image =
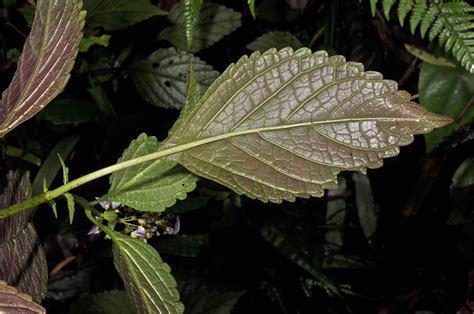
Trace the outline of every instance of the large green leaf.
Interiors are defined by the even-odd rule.
[[[378,72],[364,72],[361,64],[347,61],[341,56],[328,57],[326,51],[312,52],[305,48],[294,52],[290,47],[279,51],[272,49],[262,54],[258,52],[241,58],[236,64],[232,64],[211,86],[191,112],[179,119],[164,147],[182,145],[174,158],[195,174],[214,180],[242,194],[265,201],[293,200],[297,197],[322,196],[325,188],[335,188],[337,184],[337,174],[344,170],[364,170],[382,166],[383,158],[395,156],[399,153],[399,146],[411,144],[414,134],[424,133],[451,122],[449,118],[429,113],[422,107],[410,101],[410,95],[406,92],[397,90],[397,83],[384,79]]]
[[[231,9],[215,4],[204,2],[199,16],[197,19],[192,36],[192,41],[193,45],[190,49],[191,52],[196,52],[206,48],[212,45],[241,26],[241,14]],[[167,40],[176,47],[182,50],[187,50],[188,47],[186,33],[186,16],[184,13],[184,0],[173,6],[168,16],[169,21],[174,25],[163,30],[159,35],[159,39]]]
[[[159,254],[154,248],[140,240],[129,237],[116,232],[107,227],[102,227],[113,242],[113,247],[114,263],[120,275],[124,282],[128,294],[132,302],[135,313],[184,313],[184,306],[179,300],[179,295],[176,282],[170,272],[170,268],[167,264],[163,262]]]
[[[203,90],[206,90],[218,76],[220,74],[203,61],[191,54],[171,48],[166,49],[159,49],[144,60],[133,64],[128,69],[132,77],[139,92],[146,101],[159,107],[180,109],[184,102],[186,95],[186,87],[188,76],[189,64],[192,63],[197,79]]]
[[[169,160],[156,160],[149,162],[143,163],[112,174],[110,178],[111,187],[107,196],[109,200],[121,203],[142,211],[162,211],[176,203],[176,199],[186,199],[187,193],[195,189],[197,177],[185,169],[175,161]],[[159,150],[160,145],[155,137],[149,137],[145,134],[141,134],[137,139],[132,141],[129,147],[124,152],[122,156],[117,162],[120,162],[146,155]]]
[[[474,74],[469,74],[464,70],[457,68],[445,67],[433,65],[424,62],[421,67],[419,83],[419,89],[420,103],[433,112],[449,116],[455,119],[455,123],[426,135],[425,136],[427,144],[427,150],[430,151],[447,136],[457,129],[461,126],[471,121],[474,117],[474,107],[471,99],[474,95]]]
[[[156,6],[151,4],[149,0],[84,0],[84,7],[87,11],[87,25],[92,28],[101,26],[107,30],[116,30],[124,28],[154,16],[159,15],[163,15],[167,14]]]
[[[257,38],[246,46],[249,49],[253,51],[259,51],[264,52],[271,48],[281,49],[286,47],[290,47],[296,49],[303,47],[303,45],[298,38],[289,32],[276,31],[272,31],[265,34]]]
[[[69,73],[73,67],[79,44],[81,40],[84,23],[85,11],[81,11],[82,0],[65,0],[61,1],[49,0],[37,0],[36,13],[31,32],[27,39],[23,48],[23,52],[19,60],[17,70],[10,85],[3,93],[0,108],[0,138],[8,132],[40,111],[58,94],[62,91],[69,78]]]
[[[230,314],[241,296],[246,292],[244,291],[228,291],[221,289],[223,288],[218,289],[208,286],[200,286],[194,283],[185,283],[184,287],[181,289],[183,303],[186,305],[186,314]]]

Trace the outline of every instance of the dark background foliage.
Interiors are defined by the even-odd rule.
[[[439,313],[461,313],[474,296],[474,235],[472,221],[453,226],[447,223],[450,213],[458,206],[472,207],[472,188],[453,199],[450,187],[455,170],[467,158],[473,156],[473,123],[459,129],[430,153],[425,153],[425,139],[419,135],[411,146],[402,148],[399,156],[385,160],[384,168],[367,171],[378,215],[376,231],[369,240],[364,235],[356,206],[354,181],[351,173],[343,173],[348,186],[342,194],[281,204],[265,204],[232,194],[216,184],[202,180],[190,197],[206,197],[208,203],[200,208],[180,215],[182,235],[208,235],[208,242],[194,258],[161,253],[181,286],[204,287],[206,291],[216,291],[216,299],[223,298],[223,292],[237,292],[227,298],[237,300],[232,313],[413,313],[420,311]],[[159,48],[170,47],[168,42],[156,40],[157,32],[167,25],[165,18],[155,17],[113,33],[108,48],[96,46],[79,55],[70,82],[60,98],[82,100],[96,105],[88,92],[92,81],[105,92],[114,110],[106,112],[97,107],[93,118],[78,124],[54,125],[47,121],[33,118],[0,141],[4,152],[0,173],[4,174],[10,169],[30,170],[33,178],[39,167],[5,153],[7,146],[20,148],[24,154],[32,154],[44,160],[59,141],[69,136],[78,136],[79,140],[67,162],[72,179],[114,163],[131,141],[143,132],[163,140],[179,114],[177,110],[158,108],[145,102],[130,79],[120,68],[106,73],[117,78],[118,88],[114,89],[112,80],[97,81],[100,71],[81,68],[81,63],[96,64],[104,60],[112,60],[127,47],[132,47],[127,60],[140,60]],[[306,43],[324,26],[324,32],[310,48],[328,50],[364,64],[367,70],[375,70],[398,82],[401,88],[416,94],[420,61],[404,50],[404,42],[422,44],[423,40],[395,22],[388,22],[380,16],[372,17],[367,3],[362,4],[357,1],[310,1],[302,14],[294,12],[294,18],[285,19],[290,9],[284,0],[272,1],[273,12],[256,11],[258,15],[273,16],[274,19],[252,18],[244,1],[216,1],[243,14],[241,27],[211,47],[196,54],[220,72],[244,54],[251,53],[245,46],[263,33],[275,30],[288,31]],[[74,225],[69,226],[64,203],[60,205],[60,217],[56,220],[46,205],[39,209],[34,221],[52,273],[48,287],[48,297],[43,303],[50,313],[67,313],[81,297],[112,289],[122,289],[122,284],[112,264],[110,243],[99,236],[89,236],[90,223],[78,211]],[[16,66],[6,58],[7,51],[12,48],[21,49],[28,26],[16,8],[23,6],[20,0],[15,7],[0,9],[0,87],[6,89]],[[336,253],[351,262],[323,264],[335,254],[326,244],[326,207],[337,198],[345,202],[346,214],[343,224],[335,227],[342,232],[343,244]],[[80,188],[77,193],[92,199],[105,193],[108,188],[107,179],[101,179]],[[327,285],[318,280],[317,274],[324,274],[341,292],[341,297],[328,295]],[[160,4],[165,9],[171,7],[175,1],[167,0]],[[159,243],[163,236],[148,242]],[[184,304],[190,298],[183,293]],[[52,186],[62,184],[58,178]]]

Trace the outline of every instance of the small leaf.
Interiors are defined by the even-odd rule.
[[[58,155],[68,157],[71,153],[79,140],[79,137],[75,136],[70,136],[64,138],[55,145],[44,162],[41,167],[38,171],[32,184],[32,195],[35,196],[43,192],[47,191],[50,185],[54,180],[58,173],[61,168],[61,164],[58,161]]]
[[[154,247],[162,254],[172,255],[186,257],[196,257],[204,250],[209,247],[209,242],[208,235],[181,235],[177,234],[160,240]]]
[[[426,63],[422,63],[418,87],[419,91],[420,103],[426,107],[430,111],[452,117],[456,121],[453,124],[425,135],[427,146],[427,151],[430,151],[446,137],[461,126],[471,121],[474,117],[474,107],[472,104],[474,92],[474,74],[470,74],[462,69],[437,66]]]
[[[231,66],[212,84],[193,111],[189,113],[164,143],[163,148],[186,144],[182,152],[172,156],[195,174],[216,181],[241,194],[264,201],[281,202],[285,200],[293,201],[297,197],[322,196],[325,188],[334,189],[337,185],[337,173],[346,170],[366,171],[366,168],[377,168],[382,166],[382,159],[398,155],[400,146],[411,144],[414,134],[425,133],[451,122],[449,118],[430,113],[416,103],[410,101],[408,92],[398,91],[396,82],[384,79],[378,72],[364,72],[361,64],[347,61],[341,56],[328,57],[325,51],[311,53],[310,49],[303,48],[294,52],[290,47],[279,51],[272,49],[262,54],[256,52],[249,57],[245,56]]]
[[[42,314],[46,314],[46,310],[40,305],[33,302],[31,296],[20,292],[15,288],[7,285],[4,281],[0,281],[0,308],[2,311],[2,313],[21,313]]]
[[[57,157],[58,157],[62,168],[63,176],[63,184],[67,184],[69,180],[69,176],[68,178],[69,173],[69,169],[65,164],[60,154],[58,152]]]
[[[69,73],[72,69],[82,35],[82,31],[84,24],[85,11],[81,11],[82,0],[65,0],[61,1],[47,0],[37,0],[37,11],[31,32],[27,39],[23,48],[23,53],[19,60],[17,70],[9,87],[3,92],[0,110],[0,137],[2,137],[12,129],[28,119],[45,107],[54,97],[62,91],[69,78]]]
[[[405,43],[405,47],[409,53],[421,60],[428,63],[435,65],[450,67],[455,67],[457,66],[450,61],[442,57],[439,57],[434,55],[428,51],[424,49],[411,45]]]
[[[129,297],[130,297],[135,313],[169,313],[171,314],[184,312],[184,306],[179,300],[179,295],[176,282],[172,276],[168,264],[164,263],[158,253],[154,248],[140,240],[129,237],[116,232],[109,228],[101,226],[103,229],[112,240],[114,245],[113,246],[114,264],[123,280]]]
[[[355,184],[355,197],[359,220],[364,234],[367,239],[371,238],[375,232],[377,228],[377,213],[371,187],[370,182],[368,177],[359,173],[353,173],[352,178]]]
[[[277,31],[273,31],[265,34],[257,38],[246,46],[249,50],[256,51],[264,52],[271,48],[281,49],[286,47],[290,47],[294,49],[298,49],[304,46],[297,37],[292,34],[288,32]]]
[[[190,50],[192,46],[193,33],[202,5],[202,0],[184,0],[184,5],[185,9],[184,10],[186,29],[187,48]]]
[[[72,225],[74,217],[75,212],[75,208],[74,197],[69,193],[65,193],[64,196],[66,198],[69,217],[70,226],[71,225]]]
[[[52,101],[45,109],[38,113],[37,118],[40,120],[44,120],[56,125],[76,125],[90,121],[95,120],[97,117],[98,112],[97,108],[93,103],[81,101],[76,99],[58,99]]]
[[[22,7],[17,10],[20,12],[27,23],[28,27],[30,27],[32,26],[35,15],[35,7],[27,3]]]
[[[464,188],[474,184],[474,158],[469,158],[464,161],[457,169],[454,174],[452,180],[452,187],[457,188]]]
[[[79,48],[79,52],[87,52],[90,48],[91,46],[96,45],[106,47],[108,47],[111,36],[112,35],[103,34],[105,35],[99,36],[91,36],[83,38],[80,44]]]
[[[171,48],[166,49],[159,49],[144,60],[135,63],[128,69],[132,77],[139,92],[146,101],[159,107],[168,108],[180,109],[185,101],[189,64],[192,63],[196,77],[203,90],[207,89],[218,76],[220,74],[203,61],[191,54]]]
[[[248,0],[247,3],[248,1],[248,6],[251,14],[254,19],[256,19],[255,2],[255,0]]]
[[[129,301],[126,291],[120,290],[111,290],[92,295],[85,297],[74,303],[71,307],[71,312],[68,314],[81,314],[85,313],[90,314],[133,314],[132,307]]]
[[[144,211],[163,211],[168,207],[172,206],[179,199],[185,199],[188,193],[196,188],[196,177],[174,161],[170,160],[156,160],[149,162],[143,163],[112,174],[110,178],[111,187],[107,196],[108,200],[117,202]],[[132,141],[129,147],[124,152],[122,156],[117,162],[121,162],[149,154],[159,150],[160,145],[155,137],[149,137],[142,133],[137,139]]]
[[[155,16],[163,15],[167,14],[156,6],[151,4],[149,0],[84,0],[84,8],[87,12],[87,26],[91,28],[102,27],[106,30],[110,30],[112,31],[121,29]]]
[[[215,4],[204,2],[199,16],[195,24],[192,41],[193,44],[189,51],[193,52],[197,52],[206,48],[212,45],[241,26],[241,14],[231,9]],[[169,21],[174,25],[163,30],[158,37],[160,39],[168,40],[171,44],[179,49],[184,50],[188,48],[186,36],[186,18],[184,12],[184,0],[173,6],[168,16]]]

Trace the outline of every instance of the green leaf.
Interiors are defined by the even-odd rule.
[[[69,193],[65,193],[64,196],[66,198],[69,217],[70,226],[71,225],[72,225],[74,217],[75,212],[75,208],[74,197]]]
[[[190,50],[192,46],[193,33],[202,5],[202,0],[184,0],[184,12],[186,28],[186,32],[187,46],[188,50]]]
[[[403,44],[408,52],[419,59],[425,62],[435,65],[450,67],[455,67],[457,66],[450,61],[443,57],[433,55],[433,54],[426,50],[412,45],[407,44]]]
[[[144,60],[130,65],[129,71],[139,92],[146,101],[159,107],[168,108],[180,109],[185,101],[189,64],[192,63],[195,74],[202,90],[206,90],[218,76],[220,74],[203,61],[191,54],[171,48],[166,49],[159,49]]]
[[[248,6],[251,14],[254,19],[256,19],[255,2],[255,0],[248,0],[247,3],[248,1]]]
[[[30,28],[32,26],[35,15],[35,8],[31,5],[27,3],[23,7],[18,9],[19,13],[20,12],[27,23],[27,24]]]
[[[264,201],[280,202],[284,200],[292,201],[297,197],[322,196],[325,188],[335,188],[337,184],[337,173],[346,170],[358,170],[364,172],[368,168],[382,167],[383,158],[395,156],[399,153],[399,146],[408,145],[413,141],[413,135],[428,132],[452,121],[448,118],[429,113],[422,107],[410,101],[410,95],[406,92],[397,90],[397,83],[383,79],[381,74],[374,72],[364,72],[361,64],[347,61],[341,56],[328,57],[326,51],[312,52],[305,48],[296,51],[286,48],[279,51],[272,49],[262,54],[258,52],[241,58],[236,64],[232,64],[211,86],[192,111],[182,119],[164,144],[163,148],[184,145],[173,157],[193,173],[218,182],[241,194]]]
[[[282,49],[286,47],[290,47],[294,49],[298,49],[304,46],[297,37],[292,34],[288,32],[277,31],[273,31],[265,34],[257,38],[246,46],[249,50],[256,51],[264,52],[271,48]]]
[[[61,1],[49,0],[37,0],[37,11],[30,34],[26,40],[14,77],[9,87],[3,92],[0,108],[0,137],[2,137],[12,129],[33,116],[42,109],[58,94],[62,91],[69,78],[69,73],[72,69],[82,35],[82,31],[84,24],[85,11],[81,11],[82,0],[65,0]]]
[[[156,6],[151,4],[149,0],[84,0],[84,8],[87,12],[87,19],[86,17],[87,26],[91,28],[102,27],[106,30],[110,30],[112,31],[122,29],[152,17],[167,14]]]
[[[58,161],[58,154],[67,158],[75,147],[79,139],[79,136],[70,136],[66,137],[57,143],[50,152],[48,156],[38,171],[32,184],[32,195],[35,196],[45,191],[44,187],[46,187],[46,191],[54,180],[58,173],[61,168],[61,164]]]
[[[452,117],[455,121],[455,123],[426,135],[425,136],[427,144],[427,151],[430,151],[446,137],[461,126],[471,121],[474,117],[474,107],[471,102],[474,94],[474,74],[470,74],[463,70],[458,68],[454,68],[444,67],[423,63],[421,67],[418,87],[419,91],[420,103],[426,107],[430,111]]]
[[[21,313],[42,314],[46,314],[46,309],[40,305],[33,302],[31,296],[19,292],[15,287],[9,286],[4,282],[0,280],[0,308],[2,309],[2,313]]]
[[[92,103],[74,99],[55,99],[46,108],[37,115],[37,119],[48,121],[54,125],[75,125],[87,122],[96,119],[98,112],[97,107]]]
[[[57,156],[59,159],[63,172],[63,184],[67,184],[69,180],[69,176],[68,178],[69,173],[69,169],[65,164],[60,154],[58,152]]]
[[[80,44],[79,48],[79,52],[87,52],[90,48],[91,46],[96,45],[106,47],[108,47],[111,36],[112,35],[103,34],[105,35],[99,36],[91,36],[83,38]]]
[[[140,240],[129,237],[116,232],[106,227],[102,226],[103,229],[112,240],[114,245],[113,246],[114,264],[124,282],[129,297],[130,297],[135,313],[169,313],[171,314],[184,312],[184,306],[179,300],[179,295],[176,282],[172,276],[168,264],[164,263],[158,253],[154,248]]]
[[[195,189],[197,177],[185,169],[176,162],[171,160],[156,160],[149,162],[143,163],[112,174],[110,178],[111,187],[107,195],[108,200],[121,203],[142,211],[163,211],[168,207],[172,206],[178,200],[186,199],[187,193]],[[161,146],[155,137],[149,137],[145,134],[141,134],[137,139],[132,141],[129,147],[124,152],[122,156],[117,162],[121,162],[142,156],[158,151]]]
[[[172,255],[184,257],[196,257],[204,250],[209,247],[209,242],[208,235],[183,235],[177,234],[160,240],[154,247],[162,254]]]
[[[457,188],[463,188],[472,185],[474,185],[474,158],[469,158],[464,161],[458,168],[455,172],[452,179],[452,187]]]
[[[369,178],[366,176],[359,173],[353,173],[352,178],[355,184],[355,197],[358,215],[361,227],[364,234],[367,239],[369,239],[373,236],[376,231],[377,227],[377,212],[373,196]]]
[[[204,2],[199,16],[195,25],[192,40],[193,46],[188,50],[192,52],[197,52],[206,48],[212,45],[241,26],[241,14],[231,9],[215,4]],[[186,36],[186,17],[184,11],[184,4],[182,0],[172,8],[168,16],[169,21],[174,25],[165,29],[158,35],[159,39],[168,40],[171,44],[179,49],[184,50],[188,48]]]
[[[74,303],[71,307],[71,312],[68,314],[81,314],[85,313],[92,314],[133,314],[132,307],[129,301],[126,291],[120,290],[111,290],[92,295],[85,297]]]

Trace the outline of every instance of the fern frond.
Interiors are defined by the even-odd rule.
[[[422,38],[428,37],[431,42],[437,39],[439,44],[446,52],[450,52],[459,63],[470,73],[474,73],[474,6],[462,1],[448,2],[430,2],[427,0],[398,0],[397,12],[399,21],[402,26],[407,15],[411,12],[409,21],[410,29],[413,34],[419,28]],[[382,8],[385,16],[388,20],[390,12],[397,0],[370,0],[371,10],[374,15],[377,2],[381,2]]]

